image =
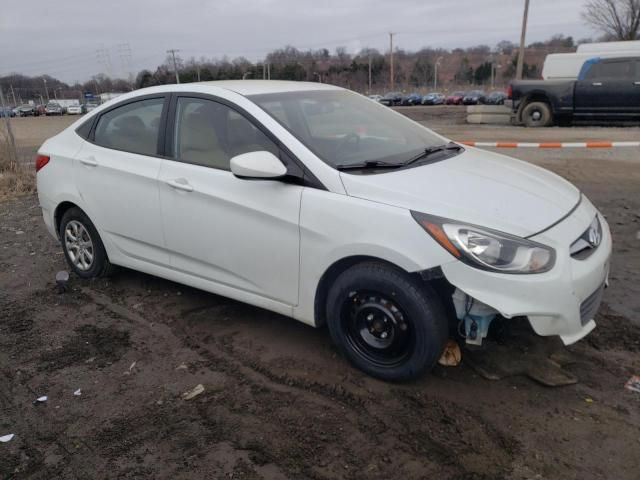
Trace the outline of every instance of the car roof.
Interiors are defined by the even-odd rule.
[[[208,92],[213,93],[220,89],[229,90],[244,96],[263,94],[292,92],[322,90],[343,90],[342,88],[331,85],[313,82],[284,81],[276,80],[251,80],[227,80],[217,81],[197,82],[182,84],[171,84],[146,88],[134,91],[133,94],[140,95],[151,93],[176,92],[187,91],[196,91],[204,93]]]

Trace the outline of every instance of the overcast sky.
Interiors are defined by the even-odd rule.
[[[19,72],[31,75],[46,73],[68,82],[88,79],[91,75],[102,72],[118,76],[127,76],[126,72],[155,67],[163,62],[168,48],[180,49],[181,58],[200,57],[244,56],[253,62],[272,50],[289,44],[301,49],[344,46],[352,53],[365,46],[388,50],[388,31],[397,32],[394,43],[400,48],[415,50],[423,46],[454,48],[482,44],[492,45],[503,39],[518,41],[524,0],[170,0],[3,0],[0,26],[4,47],[0,52],[0,74]],[[584,0],[531,0],[527,43],[545,39],[556,33],[570,35],[577,39],[595,35],[581,22],[580,13]]]

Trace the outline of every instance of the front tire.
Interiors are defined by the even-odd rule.
[[[397,268],[383,263],[368,262],[353,266],[340,275],[329,290],[326,307],[328,328],[335,344],[354,366],[375,377],[388,381],[404,381],[413,379],[433,367],[443,352],[447,339],[448,323],[440,300],[430,287]]]
[[[71,269],[79,276],[86,279],[111,275],[114,268],[108,259],[105,248],[95,227],[86,214],[80,208],[74,207],[65,212],[60,222],[59,235],[66,260]]]
[[[549,104],[542,102],[532,102],[524,106],[522,113],[522,118],[524,125],[531,128],[546,127],[553,125],[553,115]]]

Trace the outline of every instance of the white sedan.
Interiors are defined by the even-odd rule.
[[[72,115],[79,115],[83,114],[81,105],[71,105],[67,107],[67,114]]]
[[[324,84],[249,80],[159,86],[135,91],[102,105],[41,146],[36,162],[38,191],[45,224],[61,244],[71,269],[82,279],[108,274],[115,264],[145,272],[278,312],[314,326],[327,325],[334,342],[354,365],[374,376],[389,380],[410,379],[431,368],[443,352],[450,326],[458,325],[468,342],[480,343],[492,318],[525,316],[539,335],[559,335],[567,345],[580,339],[595,327],[594,319],[608,275],[608,264],[612,246],[608,224],[590,201],[568,182],[544,169],[501,155],[458,145],[397,113],[352,92]]]

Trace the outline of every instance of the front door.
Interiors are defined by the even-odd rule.
[[[292,306],[297,304],[299,256],[299,216],[302,186],[273,180],[245,180],[235,177],[230,170],[230,158],[241,153],[267,150],[279,156],[279,149],[268,137],[241,114],[227,106],[209,99],[177,95],[172,108],[175,124],[170,143],[172,160],[163,161],[159,179],[162,213],[166,244],[172,255],[172,266],[176,271],[214,282],[219,285],[255,295]]]

